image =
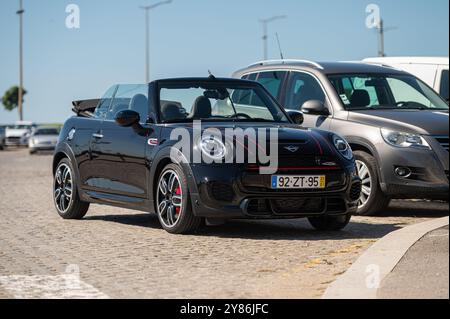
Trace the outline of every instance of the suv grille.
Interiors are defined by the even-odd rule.
[[[434,136],[434,137],[445,150],[449,151],[449,136]]]

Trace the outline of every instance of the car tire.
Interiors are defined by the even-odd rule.
[[[36,150],[31,150],[31,148],[29,152],[31,154],[29,155],[33,155],[36,154]]]
[[[351,214],[346,214],[348,215],[332,216],[326,216],[314,217],[308,218],[308,219],[310,223],[316,230],[323,231],[338,231],[344,229],[349,223],[351,219]]]
[[[368,153],[361,151],[355,151],[354,154],[358,167],[362,165],[364,170],[364,172],[359,171],[360,176],[363,180],[363,192],[368,189],[369,185],[370,185],[370,192],[369,194],[363,193],[359,204],[364,203],[358,207],[357,215],[366,216],[372,216],[386,209],[390,202],[390,198],[383,193],[380,185],[378,171],[378,167],[376,159]],[[365,181],[370,177],[370,184]],[[367,169],[367,174],[365,174],[365,169]]]
[[[55,207],[58,213],[63,219],[72,220],[78,220],[83,218],[88,212],[90,204],[81,200],[78,193],[77,181],[71,161],[65,157],[58,164],[54,177],[53,195]],[[70,175],[65,175],[67,168]]]
[[[201,218],[194,215],[188,187],[187,178],[180,166],[173,164],[168,164],[162,171],[158,179],[158,183],[156,184],[155,209],[161,225],[166,231],[172,234],[188,234],[196,232],[201,225],[203,220]],[[171,190],[170,183],[172,176],[176,179]],[[166,185],[166,196],[164,193],[164,182]]]

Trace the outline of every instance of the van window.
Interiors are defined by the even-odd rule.
[[[442,73],[441,77],[440,94],[447,102],[449,99],[449,70],[444,70]]]

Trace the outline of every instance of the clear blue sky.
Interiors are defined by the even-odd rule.
[[[229,76],[233,71],[262,58],[261,26],[257,19],[280,14],[288,14],[288,19],[275,22],[270,26],[270,57],[278,58],[275,33],[279,33],[286,58],[306,58],[320,61],[331,60],[352,60],[377,55],[377,40],[375,31],[365,28],[365,7],[373,2],[380,6],[386,26],[399,27],[386,35],[386,52],[391,56],[404,55],[449,56],[449,0],[345,0],[339,1],[321,0],[174,0],[172,5],[158,8],[152,12],[151,31],[152,79],[182,76],[205,76],[210,68],[217,76]],[[99,97],[113,83],[139,83],[144,81],[144,14],[137,6],[153,3],[157,0],[24,0],[25,12],[25,88],[29,91],[25,103],[25,119],[40,122],[62,122],[71,115],[70,102],[75,99]],[[15,13],[19,0],[0,0],[0,95],[18,82],[18,18]],[[78,4],[81,10],[81,30],[68,30],[65,25],[65,7],[71,3]],[[18,117],[16,111],[6,112],[0,105],[0,123],[15,122]]]

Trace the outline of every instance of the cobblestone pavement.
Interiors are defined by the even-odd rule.
[[[409,224],[448,215],[448,204],[423,202],[394,202],[388,210],[379,217],[355,217],[351,225],[340,233],[316,232],[304,220],[284,221],[234,221],[222,226],[202,229],[196,236],[171,236],[160,228],[156,216],[121,209],[93,205],[87,217],[81,221],[64,221],[58,217],[53,206],[51,192],[51,155],[29,156],[26,150],[8,150],[0,153],[0,298],[25,297],[39,298],[48,297],[64,298],[79,297],[144,298],[316,298],[321,296],[328,284],[347,269],[374,241],[390,232]],[[71,274],[79,271],[81,282],[73,284]]]

